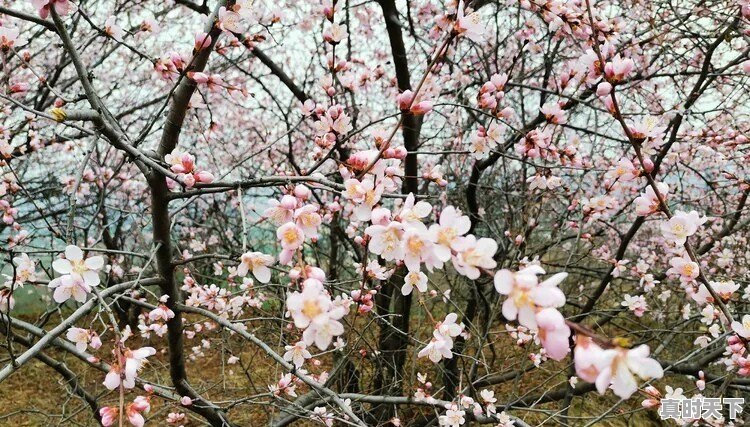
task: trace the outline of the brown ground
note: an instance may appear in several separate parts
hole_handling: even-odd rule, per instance
[[[97,426],[89,408],[79,399],[69,394],[62,379],[55,371],[35,359],[0,385],[0,426]],[[221,365],[220,337],[213,332],[213,348],[205,351],[206,357],[188,361],[189,377],[191,382],[203,395],[221,405],[228,401],[254,394],[276,380],[281,373],[275,364],[249,344],[240,343],[236,338],[229,341],[232,353],[240,357],[243,365]],[[100,405],[117,405],[118,395],[105,389],[101,384],[105,374],[90,368],[85,368],[83,362],[51,349],[48,354],[65,362],[75,372],[81,372],[79,379],[89,392],[102,396]],[[545,386],[543,382],[556,372],[564,372],[563,366],[550,363],[536,373],[526,375],[521,383],[509,383],[493,388],[499,402],[526,392],[536,396]],[[622,405],[612,412],[613,418],[598,422],[597,426],[662,426],[654,412],[640,410],[641,398],[636,396],[629,405]],[[584,425],[591,421],[591,414],[599,414],[616,402],[610,396],[603,398],[591,392],[588,396],[573,398],[569,425]],[[243,404],[234,407],[230,412],[231,419],[241,426],[266,426],[270,417],[279,414],[266,405]],[[180,411],[192,417],[189,411],[182,410],[174,404],[166,404],[162,399],[154,398],[147,426],[166,426],[165,417],[171,411]],[[157,354],[143,373],[145,379],[169,385],[166,354]],[[559,404],[549,404],[533,410],[518,410],[511,412],[532,425],[556,425],[537,409],[559,410]],[[524,357],[511,346],[503,345],[504,351],[496,350],[495,366],[505,366]],[[406,372],[428,372],[433,383],[439,382],[438,371],[427,362],[418,367],[406,366]],[[201,344],[198,338],[187,341],[186,353],[190,354],[190,347]],[[139,338],[133,337],[127,343],[135,348],[140,346]],[[404,426],[409,426],[408,420],[417,414],[403,413]],[[366,384],[372,376],[372,372],[363,372],[362,384]],[[132,401],[140,392],[129,392],[125,401]],[[307,420],[299,422],[297,426],[320,425]],[[565,377],[561,373],[555,381],[545,384],[559,384]],[[188,426],[204,425],[195,417]],[[110,352],[101,348],[96,354],[105,357]],[[15,345],[16,352],[23,351],[23,347]],[[331,363],[326,358],[323,363]]]

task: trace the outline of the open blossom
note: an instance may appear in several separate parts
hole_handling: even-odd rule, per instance
[[[494,283],[496,290],[501,294],[508,296],[502,307],[502,312],[506,319],[514,321],[517,317],[520,324],[531,329],[537,329],[536,314],[538,308],[559,307],[565,304],[566,299],[564,294],[557,286],[567,277],[567,273],[557,273],[539,284],[537,276],[546,272],[538,265],[531,265],[515,273],[508,270],[500,270],[495,274]]]
[[[435,244],[434,249],[435,254],[441,261],[446,262],[451,259],[452,251],[459,251],[462,236],[466,234],[471,227],[471,222],[468,216],[462,215],[457,209],[452,206],[447,206],[441,213],[438,223],[434,224],[429,227],[430,237]]]
[[[699,226],[703,224],[707,221],[707,217],[702,217],[695,211],[691,211],[688,213],[678,210],[671,219],[661,224],[661,230],[664,238],[678,245],[684,245],[688,237],[691,236],[697,232]]]
[[[665,130],[666,127],[659,124],[659,119],[652,116],[648,116],[641,120],[641,121],[630,124],[629,126],[632,136],[637,139],[644,140],[650,138],[660,138]]]
[[[619,398],[627,399],[638,390],[638,378],[645,380],[662,378],[663,374],[663,369],[657,361],[648,357],[650,352],[648,345],[642,345],[632,349],[615,348],[601,351],[596,360],[596,366],[599,371],[595,384],[600,394],[604,394],[609,387]]]
[[[688,257],[673,257],[669,262],[672,267],[667,272],[667,274],[672,274],[679,275],[681,282],[688,283],[696,279],[700,274],[700,269],[698,264],[694,262]]]
[[[66,334],[66,338],[70,341],[76,344],[76,348],[81,352],[85,351],[88,346],[90,346],[94,349],[100,348],[102,344],[101,340],[95,331],[75,327],[71,327]]]
[[[422,201],[415,202],[415,198],[412,192],[407,197],[398,214],[400,221],[408,225],[416,226],[421,229],[423,225],[422,220],[428,216],[429,216],[432,211],[432,207],[429,203]]]
[[[634,313],[638,317],[642,317],[647,309],[647,304],[644,295],[637,296],[633,296],[626,294],[624,296],[624,300],[621,305]]]
[[[125,414],[128,421],[133,427],[143,427],[145,423],[145,420],[142,414],[145,414],[149,412],[151,408],[148,397],[141,396],[137,396],[132,403],[128,404],[125,411]],[[108,427],[118,423],[119,407],[102,407],[99,412],[103,426]]]
[[[299,228],[303,231],[306,236],[314,239],[318,238],[318,228],[322,223],[322,218],[318,212],[318,207],[313,205],[307,205],[296,210],[294,213],[295,222]]]
[[[240,24],[241,20],[241,16],[233,10],[229,10],[225,7],[220,7],[218,14],[218,18],[216,26],[223,31],[235,33],[242,33],[243,29]]]
[[[484,136],[477,134],[473,134],[469,141],[469,150],[472,154],[475,159],[480,160],[486,158],[490,154],[491,150],[488,138]]]
[[[125,33],[121,27],[117,25],[115,16],[110,16],[105,22],[105,33],[114,39],[121,42]]]
[[[660,210],[660,202],[652,186],[647,186],[644,193],[637,197],[634,202],[636,206],[636,214],[640,216],[645,216]],[[667,184],[661,182],[656,184],[662,200],[666,201],[669,189]]]
[[[638,377],[644,380],[657,379],[663,377],[663,369],[657,361],[648,357],[650,352],[648,346],[642,345],[633,349],[615,348],[605,350],[593,342],[591,338],[577,335],[574,360],[577,375],[585,381],[595,383],[600,394],[604,394],[610,387],[619,398],[627,399],[638,390]]]
[[[323,32],[323,39],[330,44],[335,45],[347,38],[348,34],[346,25],[341,25],[333,23]]]
[[[731,325],[732,330],[740,336],[747,339],[750,338],[750,315],[747,314],[742,317],[741,322],[733,321]]]
[[[460,409],[454,405],[452,408],[446,410],[446,413],[438,418],[440,426],[453,427],[458,427],[464,425],[465,421],[465,411]]]
[[[389,261],[403,258],[404,249],[401,244],[401,240],[404,233],[404,228],[403,224],[397,221],[393,221],[385,225],[378,224],[367,227],[364,232],[368,235],[371,236],[368,247],[372,253],[382,256],[384,260]]]
[[[547,122],[554,124],[565,124],[567,121],[565,117],[564,112],[558,103],[549,103],[542,106],[540,110],[543,115],[544,115]]]
[[[308,345],[314,344],[321,350],[327,349],[334,337],[343,334],[344,330],[343,325],[339,321],[346,313],[347,309],[340,305],[334,304],[321,282],[315,279],[310,278],[304,281],[302,292],[292,292],[287,295],[287,308],[291,315],[297,328],[304,329],[303,336],[304,343]]]
[[[596,363],[603,350],[589,337],[581,335],[576,335],[575,339],[576,343],[574,350],[574,363],[576,371],[576,375],[585,381],[591,383],[595,383],[599,374],[599,370]]]
[[[295,391],[296,385],[292,377],[291,372],[286,374],[282,374],[280,380],[274,385],[269,385],[269,389],[274,395],[279,396],[283,392],[287,395],[293,397],[298,397]]]
[[[205,85],[209,91],[214,92],[218,92],[224,87],[225,87],[223,79],[220,75],[216,74],[210,74],[199,72],[189,71],[187,74],[189,78],[199,85]],[[177,68],[182,68],[178,66]]]
[[[260,252],[246,252],[241,257],[241,262],[236,271],[236,274],[241,277],[247,276],[248,272],[252,272],[253,276],[261,283],[268,283],[271,278],[271,270],[269,267],[273,265],[274,259],[272,256],[264,254]]]
[[[729,281],[711,281],[710,284],[715,293],[725,302],[730,300],[735,292],[740,289],[740,285],[731,280]],[[709,303],[716,303],[713,296],[705,285],[706,284],[701,284],[698,289],[698,291],[691,295],[692,299],[701,305]]]
[[[405,232],[402,239],[403,249],[403,261],[409,271],[419,271],[421,263],[426,263],[429,268],[440,261],[435,258],[433,247],[433,243],[430,239],[426,228],[412,227],[408,227]]]
[[[485,26],[482,24],[480,16],[478,12],[472,12],[468,15],[465,15],[465,5],[463,0],[460,0],[457,7],[457,12],[456,21],[454,27],[454,31],[460,36],[466,37],[475,42],[481,42],[484,38],[485,30]]]
[[[275,225],[279,226],[293,220],[294,216],[294,212],[297,206],[297,199],[291,195],[284,195],[280,201],[274,200],[269,201],[269,207],[264,211],[264,216],[270,219]]]
[[[372,260],[366,265],[365,269],[368,275],[368,277],[379,280],[387,280],[390,276],[393,271],[386,270],[386,268],[378,263],[378,260]]]
[[[469,235],[460,240],[457,256],[453,260],[454,268],[460,273],[473,280],[478,278],[481,272],[480,269],[490,269],[496,267],[496,262],[493,258],[498,247],[494,239],[486,238],[481,238],[477,240],[474,235]]]
[[[453,357],[452,351],[452,340],[448,341],[445,337],[436,330],[433,333],[433,337],[427,345],[418,352],[418,357],[421,358],[427,356],[433,363],[437,363],[444,358],[449,359]]]
[[[635,67],[635,64],[633,60],[629,58],[623,58],[618,55],[605,64],[604,72],[610,82],[619,82],[625,79],[632,72]]]
[[[73,273],[57,278],[49,282],[49,288],[54,289],[53,298],[56,302],[61,304],[72,298],[76,301],[82,303],[86,301],[86,297],[91,291],[91,287],[79,274]]]
[[[296,250],[304,243],[305,235],[302,229],[294,223],[285,223],[277,229],[277,237],[283,249],[290,250]]]
[[[15,265],[15,286],[22,286],[26,282],[32,281],[36,280],[36,262],[29,257],[27,253],[22,253],[20,256],[12,258]]]
[[[452,338],[459,336],[463,332],[464,326],[463,324],[457,324],[456,322],[458,317],[456,313],[449,313],[444,320],[436,325],[436,330],[444,339],[450,343],[452,348]]]
[[[355,204],[354,214],[358,220],[363,221],[369,220],[374,206],[378,203],[383,192],[383,188],[381,185],[375,186],[374,182],[370,179],[365,179],[361,182],[351,177],[344,182],[345,190],[345,196]]]
[[[409,271],[404,278],[405,282],[401,289],[402,295],[410,295],[415,287],[419,290],[418,291],[423,293],[427,291],[428,278],[425,274],[420,271]]]
[[[304,342],[300,341],[293,346],[285,346],[286,351],[283,356],[284,360],[291,362],[298,368],[299,368],[303,365],[305,360],[312,357],[311,353],[307,350],[307,346]]]
[[[53,269],[61,274],[68,275],[74,274],[81,277],[83,281],[88,287],[98,285],[100,282],[98,271],[102,269],[104,265],[104,258],[101,256],[95,256],[84,259],[83,251],[75,245],[68,245],[65,250],[65,259],[56,259],[52,264]]]
[[[164,304],[161,304],[149,312],[148,318],[151,322],[162,321],[166,322],[175,317],[175,313]]]
[[[73,6],[69,0],[31,0],[32,4],[39,14],[42,19],[48,19],[52,7],[58,15],[63,16],[68,14],[72,10]]]
[[[639,174],[639,169],[634,165],[632,161],[624,157],[619,160],[614,169],[607,172],[607,177],[613,179],[617,179],[625,182],[634,180]]]
[[[109,372],[105,378],[104,384],[109,390],[113,390],[119,387],[122,382],[124,388],[130,389],[135,387],[135,379],[138,373],[146,363],[146,358],[156,354],[156,350],[152,347],[143,347],[136,350],[125,349],[119,360],[112,364]]]

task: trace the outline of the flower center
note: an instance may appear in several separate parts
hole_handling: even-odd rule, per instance
[[[322,313],[322,310],[319,304],[314,300],[306,300],[303,305],[302,312],[307,318],[313,319]]]

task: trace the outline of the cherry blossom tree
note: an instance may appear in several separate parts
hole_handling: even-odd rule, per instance
[[[637,425],[655,417],[662,397],[739,397],[750,388],[750,270],[747,162],[750,132],[750,4],[745,0],[570,0],[280,1],[254,0],[1,0],[0,5],[0,197],[3,279],[0,283],[0,394],[12,395],[11,382],[40,363],[51,373],[48,399],[61,402],[55,414],[35,414],[19,399],[0,413],[0,420],[39,416],[87,425],[289,425],[308,422],[330,426],[594,425],[608,418],[629,419]]]

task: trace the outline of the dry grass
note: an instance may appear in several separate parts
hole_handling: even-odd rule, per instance
[[[70,394],[62,379],[54,370],[35,360],[25,366],[0,385],[0,426],[97,426],[89,407],[80,399]],[[272,361],[253,346],[234,337],[221,336],[219,332],[213,332],[200,338],[212,338],[212,348],[205,351],[206,356],[187,361],[188,375],[192,384],[207,398],[221,405],[265,390],[266,385],[274,383],[282,373]],[[565,381],[566,364],[547,363],[540,369],[528,373],[519,381],[512,381],[492,388],[501,402],[525,395],[539,395],[545,390],[559,388]],[[84,362],[50,348],[49,355],[63,361],[75,372],[81,373],[79,379],[89,392],[99,396],[101,405],[117,405],[118,395],[105,389],[101,384],[103,373],[86,367]],[[636,397],[630,402],[615,409],[609,417],[596,425],[614,427],[663,425],[654,413],[640,409],[640,399]],[[494,352],[485,352],[482,359],[492,366],[498,367],[494,372],[517,369],[518,360],[526,360],[527,351],[511,344],[507,335],[501,333],[496,337]],[[570,420],[569,425],[585,425],[595,416],[610,408],[616,401],[610,396],[604,397],[591,393],[583,397],[574,398],[569,412]],[[273,406],[249,403],[234,406],[230,413],[231,419],[241,426],[263,426],[279,412]],[[143,373],[144,379],[162,384],[170,384],[166,354],[157,354]],[[533,425],[553,425],[540,410],[556,412],[561,408],[559,402],[537,406],[534,410],[516,409],[512,413]],[[175,404],[154,397],[148,425],[166,425],[164,420],[169,412],[177,411],[192,415]],[[432,383],[439,387],[440,381],[439,371],[425,359],[419,359],[414,366],[411,362],[404,367],[408,378],[416,378],[416,372],[427,372]],[[366,389],[374,376],[373,364],[365,361],[357,366],[361,371],[361,385]],[[432,413],[429,409],[421,408],[407,411],[399,413],[407,426],[413,420]],[[221,365],[229,354],[239,356],[242,363],[235,365]],[[313,370],[319,372],[330,368],[331,357],[323,357],[321,366]],[[188,355],[191,347],[201,345],[200,339],[186,340]],[[147,344],[134,336],[127,343],[133,347]],[[366,329],[369,338],[374,338],[377,328],[372,326]],[[415,380],[407,388],[406,393],[413,393],[417,385]],[[302,420],[295,425],[320,425],[308,420]],[[158,340],[149,344],[161,349],[166,347]],[[109,350],[101,349],[96,353],[102,357],[109,354]],[[203,425],[198,418],[193,418],[189,425]],[[424,328],[431,328],[430,322],[416,322]],[[130,392],[125,399],[132,400],[138,393]],[[421,336],[428,336],[426,329],[415,333]],[[22,347],[16,345],[16,352],[23,351]]]

